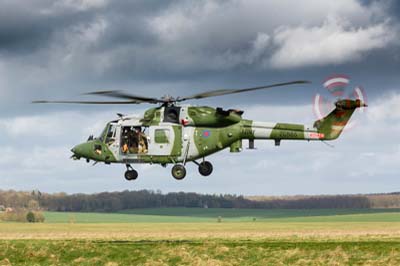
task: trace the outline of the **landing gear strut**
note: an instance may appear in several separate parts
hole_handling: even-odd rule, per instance
[[[132,168],[131,165],[127,164],[126,167],[127,169],[124,176],[125,176],[125,179],[129,181],[137,179],[138,175],[137,171]]]
[[[204,161],[199,164],[198,165],[198,169],[199,173],[203,176],[208,176],[212,173],[213,169],[213,168],[212,164],[208,161]]]
[[[178,180],[182,180],[186,175],[186,170],[184,166],[185,165],[177,164],[175,165],[174,165],[171,171],[173,177]]]

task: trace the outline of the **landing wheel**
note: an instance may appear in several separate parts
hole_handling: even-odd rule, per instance
[[[213,167],[211,163],[207,161],[204,161],[200,163],[198,169],[200,174],[204,176],[208,176],[212,173],[213,169]]]
[[[184,166],[179,164],[175,164],[177,165],[174,165],[171,172],[173,177],[178,180],[182,180],[186,175],[186,170]]]
[[[127,170],[125,173],[125,179],[129,181],[137,179],[138,175],[138,172],[135,170]]]
[[[125,173],[125,179],[129,181],[137,179],[138,175],[138,172],[131,167],[132,166],[128,164],[126,165],[127,171]]]

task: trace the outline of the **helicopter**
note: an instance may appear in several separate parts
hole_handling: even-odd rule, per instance
[[[244,111],[235,109],[226,110],[220,107],[181,105],[180,103],[185,101],[254,91],[292,85],[311,83],[304,80],[294,81],[244,89],[222,89],[204,92],[184,97],[173,97],[168,95],[160,98],[146,97],[135,95],[121,91],[100,91],[90,92],[84,94],[111,97],[119,101],[55,101],[39,100],[32,103],[85,104],[155,104],[159,106],[147,109],[141,117],[130,115],[117,114],[119,119],[108,122],[99,137],[89,136],[86,142],[77,145],[71,149],[72,159],[77,160],[83,158],[87,161],[102,162],[106,164],[118,163],[126,165],[125,179],[129,181],[137,179],[138,173],[131,164],[157,164],[165,167],[169,164],[173,164],[171,175],[179,181],[186,177],[186,164],[191,161],[197,165],[200,175],[209,176],[213,171],[213,164],[205,159],[208,156],[228,148],[231,153],[238,153],[242,151],[243,140],[248,140],[248,149],[255,149],[254,141],[260,139],[274,140],[276,146],[280,146],[282,140],[328,141],[337,139],[340,135],[356,109],[367,106],[361,99],[338,99],[335,103],[335,108],[326,116],[318,120],[311,126],[297,124],[255,121],[243,118]]]

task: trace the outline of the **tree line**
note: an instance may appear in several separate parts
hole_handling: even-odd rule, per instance
[[[16,191],[10,190],[4,191],[0,190],[0,209],[11,208],[34,210],[89,212],[112,212],[130,209],[143,208],[177,207],[206,208],[244,208],[267,209],[322,209],[345,208],[377,208],[385,206],[385,200],[390,200],[390,204],[386,204],[388,206],[393,207],[394,202],[400,203],[400,195],[373,195],[372,199],[367,195],[344,195],[322,196],[282,197],[273,198],[269,197],[251,197],[247,198],[241,195],[221,194],[204,194],[180,192],[163,194],[159,191],[144,190],[134,191],[127,190],[120,192],[106,192],[91,194],[43,193],[37,192]],[[393,200],[397,197],[398,201]]]

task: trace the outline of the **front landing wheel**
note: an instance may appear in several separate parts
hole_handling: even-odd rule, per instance
[[[212,171],[213,171],[213,167],[211,163],[207,161],[204,161],[200,163],[198,168],[199,172],[202,176],[207,176],[211,175]]]
[[[174,165],[171,171],[172,175],[175,179],[180,180],[184,179],[186,175],[186,170],[184,166],[180,164],[175,164],[177,165]]]
[[[136,170],[132,169],[131,170],[127,170],[125,173],[125,179],[129,181],[137,179],[138,175],[138,172]]]

